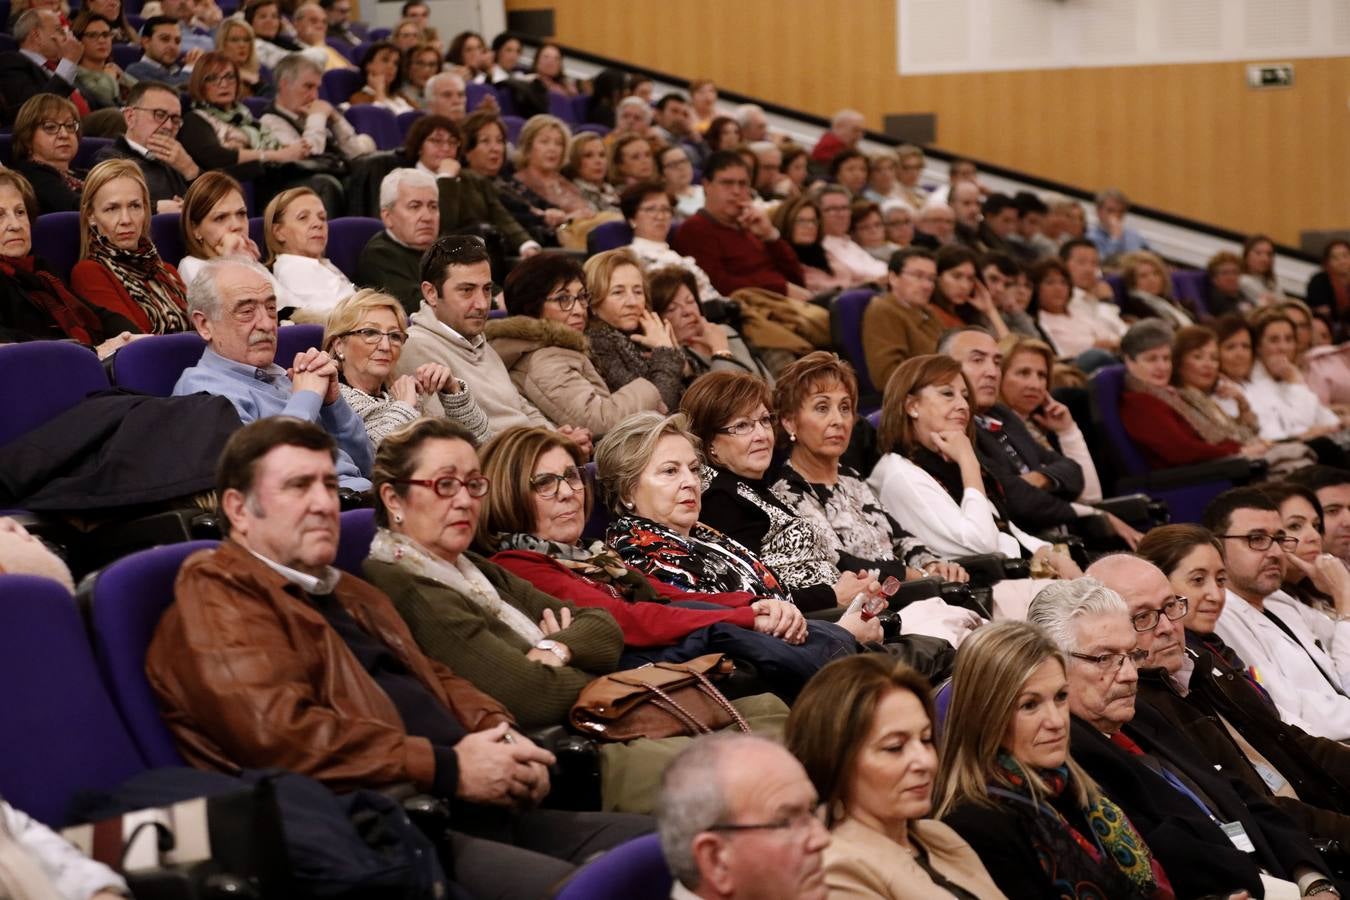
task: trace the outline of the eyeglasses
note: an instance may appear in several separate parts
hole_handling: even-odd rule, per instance
[[[237,77],[232,71],[228,71],[203,77],[203,83],[209,85],[219,83],[237,83]]]
[[[1288,535],[1282,532],[1273,535],[1263,532],[1253,532],[1245,534],[1223,534],[1217,536],[1227,539],[1245,540],[1249,548],[1254,551],[1263,551],[1269,548],[1274,543],[1278,543],[1285,551],[1292,551],[1297,548],[1299,541],[1297,537]]]
[[[407,333],[402,331],[395,331],[385,332],[372,328],[363,328],[340,333],[336,337],[357,337],[365,344],[373,346],[378,345],[383,338],[388,338],[392,347],[401,347],[406,341],[408,337]]]
[[[1077,652],[1069,652],[1070,657],[1091,663],[1103,671],[1113,673],[1120,671],[1123,667],[1124,662],[1128,659],[1136,669],[1148,658],[1148,651],[1137,649],[1124,653],[1107,653],[1096,655],[1085,654]]]
[[[583,290],[574,295],[570,295],[565,292],[560,292],[546,296],[545,302],[554,302],[562,312],[569,312],[576,304],[580,304],[583,309],[587,309],[591,302],[591,296],[587,291]]]
[[[82,39],[106,39],[111,38],[112,34],[110,30],[87,30],[78,36]]]
[[[773,418],[770,413],[758,418],[741,421],[717,430],[721,433],[739,437],[751,434],[756,427],[762,427],[765,431],[772,432],[773,426]]]
[[[846,214],[850,212],[850,207],[847,205],[835,205],[831,206],[821,206],[821,212],[825,214],[831,214],[842,213]]]
[[[74,136],[79,134],[80,130],[80,123],[72,121],[67,122],[45,121],[38,126],[48,136],[57,136],[63,132],[68,133]]]
[[[646,213],[652,215],[671,215],[673,212],[671,206],[663,204],[650,204],[637,207],[638,212]]]
[[[1176,621],[1185,617],[1189,607],[1189,599],[1183,596],[1175,595],[1159,609],[1144,610],[1131,616],[1131,622],[1136,632],[1147,632],[1153,630],[1159,622],[1162,615],[1166,615],[1167,619],[1171,621]]]
[[[544,473],[534,476],[529,482],[533,492],[543,499],[552,499],[557,496],[561,484],[565,482],[574,493],[580,493],[584,487],[584,478],[579,468],[572,466],[560,473]]]
[[[167,121],[177,128],[181,127],[183,120],[183,116],[164,109],[156,109],[141,107],[133,107],[133,109],[149,113],[157,124],[162,124]]]
[[[453,477],[445,477],[434,479],[395,479],[392,483],[427,487],[432,489],[439,497],[447,499],[453,498],[462,488],[466,489],[471,498],[480,498],[486,494],[490,486],[490,481],[486,476],[478,475],[464,480]]]
[[[761,830],[784,830],[801,834],[809,833],[814,826],[824,824],[825,804],[820,804],[813,808],[782,819],[760,823],[720,823],[709,826],[706,830],[712,832],[735,832]]]

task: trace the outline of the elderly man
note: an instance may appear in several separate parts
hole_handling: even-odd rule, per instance
[[[29,99],[39,93],[49,93],[71,98],[82,115],[89,113],[89,106],[75,87],[79,62],[83,54],[83,44],[62,24],[60,16],[52,10],[30,8],[15,20],[12,35],[19,49],[0,53],[0,126],[12,127],[20,107]]]
[[[1096,195],[1097,222],[1088,229],[1086,236],[1097,248],[1103,260],[1113,262],[1125,254],[1148,249],[1148,243],[1139,232],[1126,226],[1125,219],[1129,206],[1126,195],[1118,188],[1106,188]]]
[[[719,733],[695,739],[665,770],[657,813],[657,825],[663,852],[675,880],[671,900],[751,900],[823,900],[827,896],[822,855],[831,837],[814,811],[819,799],[801,764],[780,745],[765,739],[738,733]]]
[[[428,79],[424,87],[427,114],[443,116],[457,124],[461,124],[467,114],[467,96],[465,82],[459,74],[451,72],[441,72]],[[490,93],[486,96],[495,102],[495,96]]]
[[[1138,670],[1150,653],[1141,648],[1138,635],[1156,628],[1156,618],[1174,612],[1166,607],[1131,614],[1125,600],[1092,577],[1057,582],[1040,591],[1029,608],[1027,620],[1043,628],[1065,654],[1074,758],[1107,794],[1120,804],[1165,867],[1179,896],[1226,895],[1240,888],[1270,896],[1337,895],[1319,855],[1295,824],[1260,795],[1198,755],[1184,737],[1151,707],[1137,704]],[[1158,641],[1159,656],[1177,652],[1166,639]]]
[[[1350,778],[1350,747],[1311,736],[1280,721],[1275,711],[1238,672],[1231,685],[1221,684],[1227,673],[1217,672],[1214,654],[1200,644],[1196,650],[1186,643],[1182,622],[1189,600],[1175,594],[1165,574],[1146,559],[1120,554],[1101,558],[1086,571],[1125,600],[1137,632],[1140,649],[1149,652],[1140,669],[1138,704],[1145,704],[1165,718],[1214,767],[1244,781],[1248,788],[1275,804],[1317,840],[1338,840],[1342,847],[1350,847],[1350,789],[1339,778]]]
[[[316,154],[335,153],[348,161],[375,152],[376,146],[371,136],[358,133],[332,105],[317,96],[322,77],[322,69],[305,54],[293,54],[284,58],[275,68],[276,97],[261,116],[261,123],[284,145],[303,139]],[[321,17],[323,12],[316,6],[310,6]]]
[[[851,109],[844,109],[835,113],[831,120],[830,130],[823,134],[811,152],[811,160],[826,166],[837,154],[845,149],[855,149],[863,136],[865,128],[865,118],[861,112]]]
[[[864,356],[870,381],[882,391],[894,370],[909,357],[935,353],[944,327],[930,303],[936,283],[936,261],[931,251],[920,247],[908,247],[894,253],[888,265],[887,293],[873,297],[864,313],[862,335]]]
[[[183,371],[173,389],[174,396],[203,392],[229,398],[244,424],[269,417],[288,416],[319,424],[338,441],[337,474],[342,488],[364,492],[372,486],[367,477],[373,463],[372,449],[363,424],[338,393],[338,365],[324,352],[313,348],[297,354],[286,369],[274,362],[277,343],[277,302],[271,273],[255,262],[228,257],[207,261],[188,287],[188,312],[194,326],[207,345],[199,362]]]
[[[1289,475],[1288,480],[1312,490],[1316,495],[1322,510],[1323,543],[1325,550],[1340,559],[1344,563],[1350,566],[1350,471],[1321,464],[1302,468]]]
[[[944,201],[930,200],[919,211],[916,217],[914,243],[935,250],[955,242],[956,215],[951,206]]]
[[[189,184],[200,173],[200,169],[176,138],[183,121],[180,98],[176,92],[165,84],[143,81],[131,88],[122,112],[126,125],[126,133],[96,154],[95,161],[117,158],[132,159],[140,169],[148,185],[151,201],[157,212],[176,212]]]
[[[578,860],[652,828],[647,817],[529,810],[548,793],[551,755],[515,730],[510,714],[497,702],[422,653],[389,598],[366,582],[333,568],[339,533],[336,452],[330,435],[309,423],[279,416],[252,423],[231,437],[218,463],[218,504],[225,541],[188,559],[178,573],[174,603],[161,618],[147,654],[146,670],[164,715],[185,758],[201,768],[231,771],[238,767],[281,768],[304,773],[340,790],[393,787],[405,782],[455,803],[448,850],[455,860],[454,877],[474,896],[530,898],[544,897]]]
[[[380,213],[385,229],[374,236],[363,249],[358,260],[356,282],[361,285],[378,288],[396,297],[409,313],[416,312],[421,302],[421,258],[437,237],[440,223],[440,210],[436,178],[425,172],[410,168],[399,168],[384,177],[380,189]]]
[[[148,18],[142,26],[139,39],[144,56],[127,66],[126,73],[139,81],[160,83],[177,88],[186,87],[192,71],[180,63],[182,43],[182,30],[177,20],[165,15]]]
[[[959,181],[951,185],[948,202],[953,209],[955,221],[954,230],[954,241],[979,253],[988,249],[982,239],[983,212],[981,202],[982,196],[978,185],[970,181]]]
[[[1341,662],[1350,643],[1350,620],[1332,620],[1323,633],[1315,633],[1303,616],[1303,604],[1280,589],[1285,548],[1292,551],[1298,542],[1284,531],[1277,505],[1257,488],[1235,488],[1218,495],[1205,510],[1204,525],[1220,540],[1228,577],[1225,605],[1214,630],[1257,674],[1284,721],[1310,733],[1335,740],[1350,740],[1350,667]]]
[[[318,3],[308,2],[298,7],[292,15],[292,21],[295,28],[297,42],[306,49],[302,52],[322,66],[323,71],[353,68],[351,62],[339,52],[326,44],[328,20],[327,15]]]
[[[776,192],[777,187],[782,178],[782,152],[778,145],[769,140],[759,140],[749,143],[749,149],[755,156],[758,163],[756,168],[754,189],[760,197],[769,200],[782,198]]]
[[[764,109],[757,104],[747,103],[737,107],[733,114],[740,126],[743,143],[751,143],[769,140],[769,124]]]

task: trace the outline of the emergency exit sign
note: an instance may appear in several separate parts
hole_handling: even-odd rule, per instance
[[[1283,88],[1292,87],[1294,83],[1294,68],[1292,63],[1281,63],[1279,64],[1252,64],[1247,66],[1247,80],[1249,87],[1256,89]]]

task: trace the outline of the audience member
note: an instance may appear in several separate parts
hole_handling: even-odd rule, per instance
[[[487,46],[481,35],[471,31],[463,31],[456,35],[451,41],[446,53],[446,61],[466,82],[487,83],[487,74],[491,71],[492,58]]]
[[[1123,336],[1128,326],[1121,320],[1120,309],[1116,306],[1114,291],[1101,277],[1100,256],[1094,244],[1086,239],[1070,239],[1060,247],[1060,258],[1066,267],[1073,290],[1069,303],[1069,314],[1091,322],[1094,330],[1109,334],[1117,341]]]
[[[283,146],[303,142],[316,159],[312,166],[313,172],[333,175],[341,179],[350,171],[352,162],[373,153],[376,148],[374,140],[368,135],[358,133],[339,111],[318,96],[322,69],[305,54],[293,54],[286,57],[274,67],[276,95],[261,117],[260,122]],[[322,11],[315,5],[309,4],[313,14],[322,15]]]
[[[389,41],[385,40],[368,44],[357,65],[364,77],[364,84],[346,100],[349,106],[372,105],[385,109],[396,115],[413,111],[414,105],[402,95],[403,83],[400,51]]]
[[[506,160],[507,144],[505,124],[496,112],[480,109],[468,116],[462,124],[465,142],[463,152],[469,170],[493,187],[501,203],[517,223],[528,232],[530,238],[541,246],[559,246],[558,226],[565,222],[567,213],[546,203],[541,207],[534,205],[529,198],[521,193],[521,185],[502,171]],[[443,209],[450,205],[443,202]]]
[[[928,199],[929,191],[919,183],[925,166],[925,159],[922,149],[912,144],[902,144],[894,150],[897,160],[895,170],[895,196],[905,201],[913,209],[922,209]]]
[[[184,370],[173,388],[173,396],[204,392],[229,398],[243,423],[282,415],[318,424],[337,441],[336,470],[340,486],[355,491],[366,491],[371,487],[367,477],[373,458],[372,448],[361,420],[340,396],[337,365],[325,352],[313,347],[297,354],[286,368],[274,361],[277,343],[277,317],[275,292],[270,274],[256,262],[236,257],[206,261],[188,287],[188,310],[193,325],[207,345],[198,363]]]
[[[1324,551],[1321,507],[1315,492],[1305,486],[1286,481],[1265,484],[1262,488],[1267,497],[1277,504],[1286,534],[1297,539],[1297,545],[1285,553],[1281,590],[1298,602],[1296,609],[1323,648],[1339,666],[1350,670],[1350,641],[1336,642],[1336,625],[1343,612],[1350,613],[1350,573],[1337,558]]]
[[[207,172],[193,182],[184,200],[180,221],[183,235],[185,254],[178,263],[178,270],[185,284],[191,284],[206,260],[220,257],[239,256],[257,262],[261,257],[261,251],[249,234],[249,219],[242,188],[236,180],[221,172]]]
[[[1344,447],[1341,435],[1344,424],[1340,416],[1324,404],[1308,386],[1296,363],[1296,339],[1293,321],[1278,309],[1269,309],[1255,316],[1251,324],[1255,357],[1249,380],[1243,390],[1260,424],[1260,437],[1270,441],[1294,440],[1311,441],[1321,460],[1329,464],[1345,466]]]
[[[86,9],[73,21],[72,32],[81,42],[83,48],[75,83],[91,110],[118,108],[122,106],[127,93],[136,82],[135,78],[125,73],[113,58],[112,51],[118,26],[114,21]]]
[[[1221,251],[1210,258],[1205,269],[1206,274],[1204,304],[1209,316],[1216,317],[1234,313],[1248,313],[1252,307],[1240,290],[1241,268],[1241,258],[1235,254],[1227,251]]]
[[[396,298],[409,314],[416,311],[421,301],[421,284],[420,263],[423,254],[436,239],[440,223],[437,179],[419,169],[402,168],[387,174],[381,184],[380,212],[385,228],[370,239],[359,254],[355,281],[368,287],[376,287]]]
[[[491,43],[492,63],[488,78],[489,83],[497,84],[507,81],[516,76],[516,71],[522,49],[522,45],[520,39],[508,32],[502,32],[495,36]]]
[[[726,322],[713,322],[706,317],[699,299],[699,283],[694,273],[680,265],[665,265],[646,269],[649,301],[653,311],[669,325],[679,346],[684,351],[686,379],[691,380],[709,371],[719,370],[751,372],[771,385],[774,379],[768,367],[751,349],[736,329]]]
[[[578,187],[562,173],[569,143],[572,139],[571,131],[563,121],[551,115],[536,115],[525,124],[517,139],[517,154],[515,162],[515,186],[518,193],[532,205],[545,210],[546,220],[550,219],[549,212],[562,212],[562,217],[553,223],[557,229],[587,229],[593,227],[599,210],[587,200]]]
[[[1125,221],[1129,206],[1127,198],[1121,190],[1114,188],[1101,190],[1095,197],[1097,222],[1088,230],[1086,237],[1096,246],[1102,260],[1109,264],[1116,264],[1118,258],[1127,254],[1149,249],[1147,242],[1137,230],[1126,226]]]
[[[657,167],[666,193],[672,198],[676,212],[682,220],[694,215],[705,205],[705,197],[702,185],[694,183],[694,169],[687,146],[679,143],[662,148],[656,158]]]
[[[579,92],[575,79],[566,75],[566,65],[563,52],[559,45],[552,43],[544,43],[535,51],[530,71],[534,74],[535,78],[546,86],[550,92],[574,98]]]
[[[216,36],[216,50],[234,65],[237,71],[237,93],[239,97],[263,97],[271,94],[273,90],[269,73],[264,73],[258,54],[254,32],[247,22],[232,18],[222,22]]]
[[[689,81],[688,85],[690,113],[693,126],[700,135],[706,132],[715,114],[718,92],[717,85],[709,78],[696,78]]]
[[[11,34],[18,49],[0,52],[0,126],[13,126],[20,109],[29,99],[38,94],[47,93],[69,98],[82,115],[88,112],[88,105],[76,87],[79,62],[83,53],[83,45],[70,32],[57,12],[46,9],[28,9],[13,22]]]
[[[591,360],[611,391],[618,392],[634,381],[642,379],[654,386],[666,411],[677,408],[682,391],[684,358],[670,327],[655,314],[647,302],[646,281],[638,259],[627,249],[617,249],[594,255],[586,261],[584,271],[593,317],[585,327]]]
[[[896,368],[907,359],[936,352],[939,337],[952,324],[930,303],[936,283],[936,263],[931,251],[912,246],[893,255],[888,266],[887,282],[888,292],[872,298],[863,316],[862,339],[867,371],[873,384],[883,390]]]
[[[428,105],[427,85],[430,79],[436,76],[440,71],[441,61],[440,52],[434,44],[420,42],[402,51],[402,60],[401,64],[402,84],[398,95],[413,109],[425,111]]]
[[[71,163],[78,149],[80,126],[79,112],[72,102],[54,94],[37,94],[24,103],[15,119],[12,143],[12,168],[28,180],[37,198],[37,213],[42,214],[79,209],[84,173],[72,170]]]
[[[139,81],[149,81],[175,88],[186,86],[192,72],[181,63],[183,33],[177,20],[166,15],[149,17],[141,28],[141,45],[144,56],[127,66],[127,74]]]
[[[915,241],[916,235],[915,228],[916,214],[906,201],[886,201],[881,206],[886,241],[901,248],[908,247]]]
[[[838,110],[832,117],[829,130],[824,133],[813,148],[810,155],[812,160],[823,165],[828,165],[838,153],[846,149],[855,149],[863,137],[866,123],[864,115],[860,112],[850,109]]]
[[[425,101],[424,109],[429,116],[443,116],[457,125],[461,124],[467,115],[467,93],[463,78],[454,72],[441,72],[427,79],[423,90]]]
[[[670,196],[659,182],[641,182],[626,189],[620,198],[619,208],[633,231],[634,237],[628,248],[638,259],[645,271],[660,266],[677,266],[690,272],[698,286],[696,296],[702,300],[715,300],[720,296],[708,277],[692,257],[682,256],[670,247],[668,240],[673,212]]]
[[[217,6],[207,14],[215,20],[211,22],[202,21],[199,14],[202,5],[194,0],[161,0],[160,7],[161,15],[178,24],[181,36],[181,46],[192,58],[213,48],[213,29],[219,25],[222,16]]]
[[[92,15],[101,15],[112,24],[112,39],[114,43],[134,43],[137,39],[137,31],[131,24],[124,5],[120,0],[92,0],[83,5],[83,10]]]
[[[869,164],[867,156],[857,149],[845,149],[836,154],[829,164],[829,170],[832,181],[846,190],[850,200],[860,199],[866,189],[870,174]]]
[[[848,285],[843,277],[835,274],[822,243],[821,224],[822,214],[819,200],[814,192],[807,192],[778,205],[770,220],[788,242],[801,269],[806,289],[814,295],[827,295],[841,291]]]
[[[329,233],[327,214],[320,198],[308,187],[284,190],[269,202],[263,216],[264,235],[273,276],[279,288],[284,289],[292,306],[282,308],[289,310],[288,317],[296,321],[323,322],[336,303],[356,292],[356,286],[326,256]]]
[[[1016,231],[1009,238],[1010,248],[1026,262],[1031,263],[1043,257],[1056,255],[1058,251],[1058,244],[1044,233],[1044,224],[1049,212],[1049,207],[1039,196],[1029,191],[1019,191],[1014,195],[1013,200],[1018,213],[1018,223]]]
[[[944,312],[946,318],[956,325],[973,325],[985,328],[1002,340],[1009,332],[987,288],[979,279],[977,270],[978,256],[967,247],[958,244],[941,247],[936,254],[937,279],[932,300],[933,307]]]
[[[1012,197],[1001,193],[990,193],[983,201],[981,209],[982,222],[979,234],[980,240],[988,249],[1001,252],[1008,252],[1012,250],[1011,238],[1017,233],[1018,211]]]
[[[994,308],[1012,336],[1042,340],[1044,336],[1027,310],[1031,297],[1030,284],[1024,269],[1010,253],[995,251],[983,255],[977,261],[977,281],[984,285],[990,296]]]
[[[1307,302],[1314,312],[1326,316],[1336,324],[1336,334],[1344,335],[1347,320],[1350,320],[1350,240],[1332,240],[1324,247],[1321,258],[1321,270],[1311,275],[1306,288]]]
[[[841,278],[844,288],[856,288],[868,284],[879,284],[886,280],[887,266],[850,237],[850,227],[852,220],[850,193],[844,188],[837,186],[827,186],[818,193],[822,235],[820,241],[832,272]]]
[[[366,29],[361,23],[351,20],[352,8],[350,0],[320,0],[320,4],[327,14],[327,28],[326,35],[352,49],[367,40]]]
[[[955,230],[957,221],[955,211],[944,201],[938,201],[930,199],[919,209],[915,225],[914,244],[934,250],[954,242],[956,237]]]
[[[597,210],[608,211],[616,209],[618,205],[618,193],[606,180],[608,168],[608,151],[602,136],[593,132],[584,131],[574,134],[567,148],[567,160],[561,170],[563,175],[568,178],[588,203]]]
[[[141,170],[150,191],[153,212],[172,212],[181,210],[181,200],[191,183],[202,171],[176,137],[183,123],[181,104],[178,94],[166,85],[151,81],[140,81],[129,93],[122,111],[127,131],[110,145],[99,150],[95,157],[95,161],[124,158],[133,160]]]
[[[1313,490],[1321,507],[1324,544],[1327,551],[1350,566],[1350,474],[1345,470],[1317,464],[1291,474],[1290,481]]]
[[[607,175],[607,180],[619,190],[641,181],[651,180],[656,174],[655,158],[648,138],[643,134],[627,133],[619,136],[610,145]]]
[[[296,42],[301,46],[303,55],[323,71],[354,68],[350,61],[341,52],[327,45],[327,16],[317,2],[303,2],[291,14],[291,21],[294,27]]]
[[[1079,368],[1089,371],[1113,360],[1111,353],[1120,347],[1116,329],[1105,321],[1071,308],[1070,301],[1072,287],[1069,269],[1057,257],[1047,257],[1034,264],[1028,274],[1032,289],[1031,308],[1036,312],[1036,323],[1055,349],[1057,356],[1075,361]]]
[[[1254,234],[1244,240],[1241,256],[1242,264],[1242,274],[1239,280],[1239,289],[1247,303],[1255,307],[1269,306],[1286,299],[1275,273],[1275,249],[1273,240],[1265,234]]]
[[[679,92],[673,91],[662,96],[654,106],[652,132],[667,144],[678,144],[682,142],[693,142],[698,136],[691,119],[691,111],[687,98]]]
[[[611,143],[621,137],[631,136],[646,137],[652,125],[653,113],[651,106],[639,97],[627,96],[618,103],[615,114],[616,118],[615,126],[611,134]]]
[[[850,227],[849,234],[855,243],[884,265],[888,263],[892,255],[903,247],[887,240],[885,226],[880,208],[876,203],[865,200],[853,202],[850,212]]]
[[[1165,262],[1150,250],[1131,252],[1117,259],[1127,295],[1120,305],[1121,316],[1132,319],[1159,318],[1173,328],[1183,328],[1195,324],[1194,309],[1183,308],[1173,297],[1170,272]]]
[[[60,835],[5,801],[0,800],[0,838],[4,843],[4,859],[3,876],[7,892],[16,897],[46,897],[76,900],[116,900],[130,895],[125,880],[111,868],[88,857]]]
[[[986,243],[983,236],[982,192],[974,181],[956,181],[951,186],[947,201],[953,211],[955,220],[953,236],[954,242],[962,245],[976,253],[981,253],[991,249]]]
[[[250,0],[244,7],[244,21],[253,28],[255,36],[255,48],[260,64],[274,70],[287,55],[298,52],[303,49],[283,27],[283,20],[278,0]]]
[[[803,146],[793,143],[788,143],[783,148],[781,167],[783,176],[774,192],[788,198],[798,196],[804,191],[809,177],[809,152]]]

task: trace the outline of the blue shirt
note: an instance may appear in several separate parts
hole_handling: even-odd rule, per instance
[[[1123,229],[1122,236],[1118,239],[1114,238],[1099,224],[1094,224],[1088,230],[1086,236],[1097,248],[1103,261],[1112,259],[1120,255],[1148,249],[1148,244],[1141,234],[1133,229],[1127,227]]]
[[[139,81],[155,81],[174,87],[186,86],[191,76],[191,72],[176,64],[171,68],[165,66],[146,55],[126,67],[126,73]]]
[[[366,476],[373,464],[373,450],[362,421],[342,398],[324,406],[322,396],[311,390],[294,391],[284,369],[276,364],[258,368],[226,359],[207,347],[197,365],[185,369],[173,388],[174,397],[202,392],[225,397],[231,401],[244,425],[271,416],[289,416],[317,424],[334,437],[338,444],[337,472],[341,487],[359,491],[369,490],[372,485]]]

